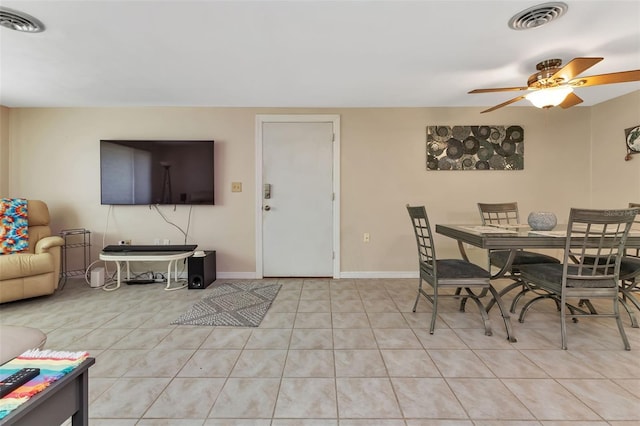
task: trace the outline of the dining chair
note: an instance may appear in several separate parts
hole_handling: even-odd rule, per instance
[[[460,298],[460,310],[464,312],[466,299],[471,299],[476,303],[483,321],[486,335],[492,335],[491,327],[486,309],[481,300],[488,290],[499,305],[509,334],[510,325],[500,298],[490,282],[491,277],[490,272],[468,261],[460,259],[437,259],[435,246],[425,206],[411,206],[407,204],[407,208],[416,238],[419,262],[419,280],[418,293],[413,308],[415,313],[421,294],[432,304],[432,313],[430,327],[430,334],[434,333],[438,309],[439,298],[444,297]],[[449,292],[443,293],[442,290],[455,290],[459,288],[467,292],[462,296]],[[423,286],[424,281],[433,289],[430,293],[426,291]]]
[[[630,302],[638,310],[640,310],[640,301],[632,293],[640,291],[640,248],[633,248],[635,249],[626,248],[625,253],[621,259],[620,272],[620,287],[621,299],[623,306],[629,315],[633,328],[639,328],[638,322],[633,312],[626,302]],[[632,231],[640,232],[640,210],[636,218],[632,227]],[[629,208],[640,208],[640,203],[629,203]]]
[[[640,301],[632,294],[640,289],[637,284],[640,284],[640,248],[626,248],[620,263],[619,287],[620,295],[620,300],[624,309],[628,313],[632,328],[640,328],[638,321],[632,309],[629,305],[630,302],[636,309],[640,310]],[[595,262],[595,256],[585,256],[585,263],[591,263]],[[640,208],[640,203],[629,203],[629,208]],[[593,312],[594,308],[586,301],[583,303]],[[640,224],[640,215],[637,215],[634,224]],[[637,232],[640,232],[640,226],[638,226]]]
[[[560,305],[561,339],[563,349],[567,349],[566,324],[567,315],[577,322],[578,317],[611,317],[615,319],[626,350],[631,350],[621,319],[619,307],[618,286],[620,275],[620,264],[624,250],[625,242],[634,219],[638,213],[638,209],[600,210],[579,209],[571,208],[567,229],[567,235],[562,264],[544,264],[522,265],[520,269],[520,277],[527,286],[538,295],[526,303],[521,310],[519,321],[524,322],[526,313],[534,303],[550,298]],[[586,311],[569,301],[580,300],[609,299],[612,303],[612,309],[601,313],[592,310]]]
[[[519,267],[522,265],[546,263],[559,264],[560,260],[551,256],[535,252],[520,249],[515,252],[511,265],[500,277],[508,278],[515,281],[500,291],[500,295],[502,296],[519,287],[520,291],[512,301],[510,312],[515,313],[516,306],[521,297],[528,292],[528,288],[523,284],[519,277],[520,273]],[[482,220],[482,225],[510,225],[515,226],[520,225],[519,211],[517,202],[509,202],[505,203],[479,203],[477,204]],[[510,250],[488,250],[489,269],[490,271],[492,266],[502,270],[506,267],[510,254]]]

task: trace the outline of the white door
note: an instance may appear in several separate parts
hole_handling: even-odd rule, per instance
[[[334,121],[323,121],[258,121],[261,127],[262,179],[259,196],[262,220],[262,277],[332,277],[334,273]],[[304,119],[302,115],[296,120]]]

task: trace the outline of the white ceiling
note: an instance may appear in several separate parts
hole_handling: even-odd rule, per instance
[[[11,107],[92,106],[216,106],[249,107],[390,107],[493,106],[517,95],[513,92],[469,95],[469,89],[492,87],[524,86],[540,60],[560,57],[565,63],[578,56],[600,56],[606,59],[582,74],[586,76],[640,68],[640,0],[565,0],[569,7],[566,15],[545,26],[524,31],[515,31],[506,26],[512,15],[546,0],[350,1],[292,0],[288,1],[138,0],[2,0],[2,6],[26,12],[44,22],[47,31],[33,35],[0,28],[0,104]],[[586,107],[640,89],[638,82],[575,89]],[[528,100],[513,105],[528,106]]]

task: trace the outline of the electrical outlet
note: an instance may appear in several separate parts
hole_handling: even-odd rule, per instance
[[[242,192],[242,183],[240,182],[232,182],[231,187],[231,191],[234,192]]]
[[[368,233],[364,233],[363,236],[363,241],[366,243],[370,242],[370,234]]]
[[[163,245],[170,245],[170,239],[163,239]]]

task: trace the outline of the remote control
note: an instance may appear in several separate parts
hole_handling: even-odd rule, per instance
[[[24,368],[0,381],[0,398],[2,398],[27,382],[40,374],[40,368]]]

